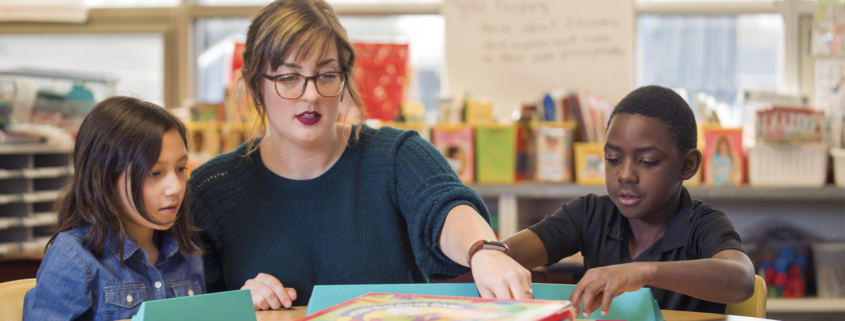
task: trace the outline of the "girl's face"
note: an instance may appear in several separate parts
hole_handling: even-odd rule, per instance
[[[186,190],[186,166],[188,159],[187,152],[181,134],[174,129],[165,133],[162,142],[161,152],[157,162],[152,167],[144,182],[143,189],[143,196],[146,210],[152,219],[164,225],[158,225],[144,219],[134,206],[131,194],[127,190],[129,181],[125,171],[118,181],[117,186],[124,211],[129,215],[131,223],[136,227],[147,228],[157,230],[167,230],[174,224]]]
[[[318,92],[314,81],[309,79],[306,83],[306,90],[300,97],[293,99],[286,99],[279,96],[274,82],[265,78],[263,84],[263,98],[266,105],[266,110],[272,133],[282,137],[303,144],[321,143],[330,138],[334,131],[339,112],[339,101],[343,94],[332,97],[323,97]],[[300,60],[296,60],[296,52],[292,52],[277,70],[267,70],[266,74],[272,76],[288,74],[295,74],[309,77],[330,72],[342,72],[335,45],[331,45],[324,56],[313,55]],[[323,93],[329,95],[334,93]]]

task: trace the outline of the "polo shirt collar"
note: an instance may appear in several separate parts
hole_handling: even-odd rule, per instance
[[[689,230],[689,219],[694,212],[695,208],[694,203],[686,188],[682,186],[678,210],[669,223],[660,245],[661,252],[670,251],[680,247],[685,246]],[[626,230],[627,221],[623,215],[616,209],[618,215],[614,215],[613,220],[607,227],[605,232],[608,237],[618,240],[622,239]]]

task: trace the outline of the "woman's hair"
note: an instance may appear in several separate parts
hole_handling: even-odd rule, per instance
[[[276,0],[260,10],[249,26],[244,51],[244,65],[242,71],[242,77],[254,103],[263,126],[265,125],[266,105],[263,100],[263,75],[269,69],[276,70],[291,53],[295,52],[297,60],[315,54],[324,56],[333,45],[337,48],[338,62],[346,77],[346,89],[364,119],[363,105],[353,80],[355,69],[355,50],[331,6],[323,0]],[[360,121],[353,136],[357,139],[361,131]],[[253,139],[249,149],[250,153],[258,147]]]
[[[124,241],[127,237],[126,226],[130,219],[129,214],[121,206],[121,196],[116,185],[121,175],[128,175],[126,193],[131,195],[134,207],[144,219],[154,224],[159,224],[151,218],[145,207],[143,193],[144,182],[160,155],[163,137],[167,131],[176,130],[182,137],[183,142],[187,146],[186,129],[183,123],[163,108],[154,104],[130,97],[111,97],[97,104],[82,122],[76,138],[73,153],[74,174],[55,205],[58,216],[58,227],[47,245],[48,249],[59,233],[87,225],[91,227],[83,241],[95,255],[100,256],[110,233],[115,233],[121,265],[123,261]],[[191,236],[198,230],[192,226],[189,215],[191,196],[189,188],[185,193],[174,224],[171,228],[172,234],[177,241],[181,252],[187,254],[200,254],[200,249],[191,243]]]

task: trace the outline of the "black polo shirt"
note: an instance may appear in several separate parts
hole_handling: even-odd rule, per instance
[[[592,194],[575,199],[563,205],[561,209],[529,228],[536,233],[543,242],[549,256],[548,261],[552,264],[580,251],[584,257],[585,269],[634,262],[658,262],[692,260],[703,258],[710,258],[720,251],[731,249],[742,251],[741,240],[728,217],[722,212],[714,209],[702,202],[692,200],[687,190],[683,187],[678,211],[669,223],[663,237],[633,260],[630,256],[626,237],[630,228],[628,219],[623,216],[607,195],[599,196]],[[698,299],[672,291],[651,287],[652,292],[661,309],[716,313],[724,314],[726,305]]]

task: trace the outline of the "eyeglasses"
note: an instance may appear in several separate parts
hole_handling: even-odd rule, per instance
[[[340,95],[345,86],[346,76],[344,72],[328,72],[309,77],[304,76],[297,74],[285,74],[273,76],[264,74],[263,77],[274,82],[275,88],[277,93],[281,98],[288,99],[295,99],[301,97],[305,91],[309,80],[313,80],[315,84],[317,92],[323,97],[331,98]]]

